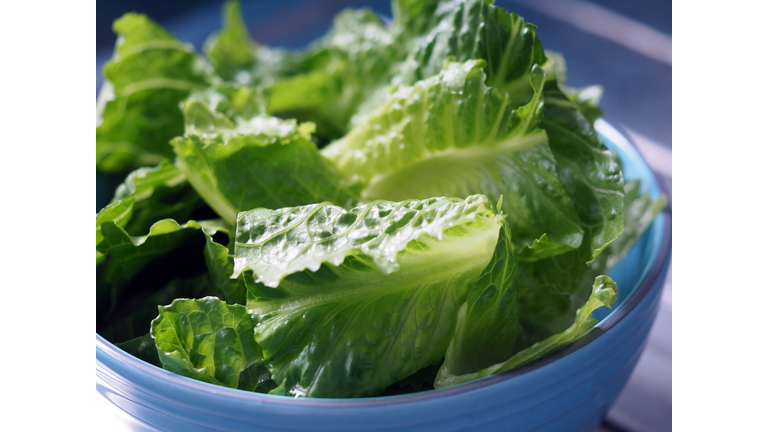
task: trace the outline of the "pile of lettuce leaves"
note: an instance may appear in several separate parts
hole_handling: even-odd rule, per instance
[[[484,0],[393,0],[391,22],[366,9],[342,10],[326,35],[299,51],[266,47],[251,40],[236,1],[224,4],[222,29],[208,39],[202,55],[142,14],[128,13],[113,23],[118,40],[97,101],[97,172],[102,179],[120,179],[112,200],[96,216],[97,333],[132,355],[180,375],[232,388],[295,397],[345,398],[400,394],[455,385],[514,368],[573,342],[597,324],[592,311],[615,302],[618,287],[606,274],[627,252],[666,203],[664,197],[652,201],[637,181],[624,183],[619,159],[600,142],[592,124],[600,115],[600,87],[568,88],[562,55],[543,50],[534,25]]]

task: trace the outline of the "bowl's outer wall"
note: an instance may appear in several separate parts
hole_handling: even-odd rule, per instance
[[[448,431],[472,429],[515,431],[594,431],[627,381],[638,360],[656,314],[670,257],[671,241],[671,220],[668,214],[662,213],[621,264],[610,273],[624,290],[622,306],[602,313],[607,316],[594,330],[574,344],[519,369],[460,386],[405,396],[349,400],[290,399],[282,397],[243,392],[199,382],[172,374],[133,358],[97,336],[97,391],[135,419],[134,430],[202,431],[209,430],[237,431],[248,430],[273,431],[376,431],[395,430]],[[640,178],[653,196],[659,193],[653,174],[639,155],[626,141],[609,134],[611,139],[601,135],[606,144],[617,151],[622,159],[626,178]]]

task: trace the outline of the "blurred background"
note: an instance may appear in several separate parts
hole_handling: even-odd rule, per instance
[[[599,83],[605,89],[601,104],[605,114],[603,118],[630,138],[656,173],[666,194],[671,198],[672,170],[672,0],[623,1],[614,0],[496,0],[496,4],[520,15],[527,21],[538,26],[538,34],[545,48],[561,52],[567,61],[569,85],[576,87]],[[641,359],[629,382],[598,431],[655,432],[672,431],[671,322],[672,310],[671,281],[672,269],[670,265],[660,311]],[[301,48],[327,31],[335,14],[345,7],[369,7],[387,19],[391,17],[390,0],[241,0],[243,16],[254,40],[265,45]],[[111,58],[116,38],[111,28],[112,22],[126,12],[143,12],[161,24],[181,40],[192,43],[199,51],[208,35],[220,28],[220,10],[224,0],[126,0],[114,1],[98,0],[96,19],[96,90],[101,87],[103,65]]]

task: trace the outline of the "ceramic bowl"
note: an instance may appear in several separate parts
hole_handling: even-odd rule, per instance
[[[165,371],[127,354],[96,334],[96,371],[98,392],[126,413],[133,430],[198,431],[404,431],[504,430],[509,431],[594,431],[627,381],[638,360],[657,311],[671,252],[671,215],[663,211],[625,258],[609,274],[619,285],[619,307],[595,311],[595,317],[601,320],[595,328],[573,343],[544,357],[511,371],[453,387],[406,395],[358,399],[301,399],[245,392],[200,382]],[[625,179],[641,179],[645,190],[655,197],[661,193],[652,172],[641,156],[622,134],[602,120],[595,124],[603,142],[618,153],[623,163]]]

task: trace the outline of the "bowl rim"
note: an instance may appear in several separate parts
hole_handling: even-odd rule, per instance
[[[613,311],[592,329],[576,340],[548,354],[514,369],[469,382],[444,388],[401,395],[343,399],[295,398],[251,392],[214,385],[175,374],[143,361],[120,349],[97,333],[96,338],[96,348],[126,367],[148,374],[152,378],[159,380],[165,384],[182,387],[188,390],[205,394],[209,397],[220,397],[248,402],[287,405],[295,407],[350,408],[370,408],[426,401],[478,390],[526,374],[563,358],[569,354],[584,348],[612,328],[638,306],[653,288],[664,269],[671,253],[671,214],[666,208],[657,217],[654,224],[662,217],[663,227],[658,252],[649,269],[643,272],[641,283],[633,288],[625,302]],[[657,187],[661,192],[661,182],[658,174],[652,170],[631,139],[602,119],[595,122],[595,129],[606,138],[632,156],[637,157],[650,172]]]

